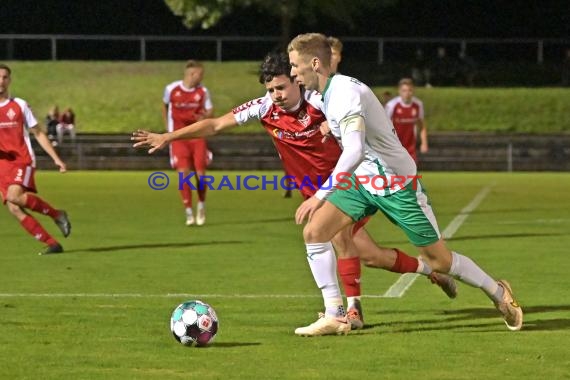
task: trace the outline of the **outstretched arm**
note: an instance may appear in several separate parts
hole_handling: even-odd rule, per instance
[[[60,172],[66,172],[66,166],[55,151],[50,142],[47,136],[44,132],[39,125],[29,129],[31,134],[32,133],[44,151],[51,157],[54,162],[59,168]]]
[[[215,135],[228,128],[237,126],[238,124],[232,112],[230,112],[220,117],[201,120],[193,124],[172,132],[162,133],[154,133],[143,130],[138,130],[133,133],[131,140],[137,142],[132,146],[136,148],[144,146],[150,146],[149,154],[153,154],[156,150],[161,149],[168,145],[171,141],[206,137]]]

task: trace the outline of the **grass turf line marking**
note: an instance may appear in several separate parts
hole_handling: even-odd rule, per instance
[[[444,239],[450,239],[457,231],[469,216],[471,212],[475,210],[489,193],[493,185],[488,185],[481,190],[471,201],[468,205],[463,208],[460,212],[450,223],[441,234]],[[395,283],[384,293],[383,297],[388,298],[401,298],[420,275],[417,273],[406,273],[401,275]]]

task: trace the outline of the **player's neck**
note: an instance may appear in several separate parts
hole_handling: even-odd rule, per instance
[[[182,84],[184,88],[189,90],[192,89],[198,85],[196,84],[192,85],[192,83],[188,82],[183,80],[182,83]]]
[[[10,97],[8,93],[6,92],[4,93],[0,93],[0,103],[2,103],[9,99]]]
[[[318,91],[323,95],[326,91],[328,87],[330,82],[335,74],[336,73],[328,72],[323,72],[322,74],[318,74],[319,87]]]

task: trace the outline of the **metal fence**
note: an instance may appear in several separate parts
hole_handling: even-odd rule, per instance
[[[279,45],[280,38],[273,36],[134,36],[112,35],[61,35],[39,34],[0,34],[0,59],[13,60],[134,60],[140,61],[182,59],[189,56],[200,56],[201,59],[218,61],[259,59],[264,53]],[[447,47],[452,52],[464,51],[475,57],[484,56],[488,59],[502,61],[523,61],[541,64],[545,62],[562,62],[564,50],[570,48],[570,39],[550,39],[448,38],[340,37],[351,56],[382,64],[386,62],[396,62],[412,58],[415,50],[421,48],[428,51],[439,46]]]

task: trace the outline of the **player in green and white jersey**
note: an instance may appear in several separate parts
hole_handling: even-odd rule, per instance
[[[523,315],[522,310],[515,300],[509,284],[505,281],[496,281],[469,258],[447,248],[438,228],[437,222],[426,193],[417,177],[417,169],[414,161],[399,141],[392,124],[379,101],[369,87],[351,77],[331,73],[330,64],[331,51],[325,35],[315,33],[298,35],[288,46],[291,73],[299,84],[310,90],[316,90],[322,93],[324,102],[324,112],[332,132],[344,148],[328,183],[298,208],[296,214],[296,220],[300,225],[308,217],[308,222],[303,231],[310,268],[324,298],[325,312],[317,321],[308,326],[295,329],[297,335],[311,336],[346,333],[351,327],[347,327],[341,295],[336,278],[331,239],[339,230],[379,210],[404,231],[412,243],[417,246],[426,263],[436,272],[447,273],[472,286],[481,288],[495,304],[510,330],[519,330],[522,326]]]

